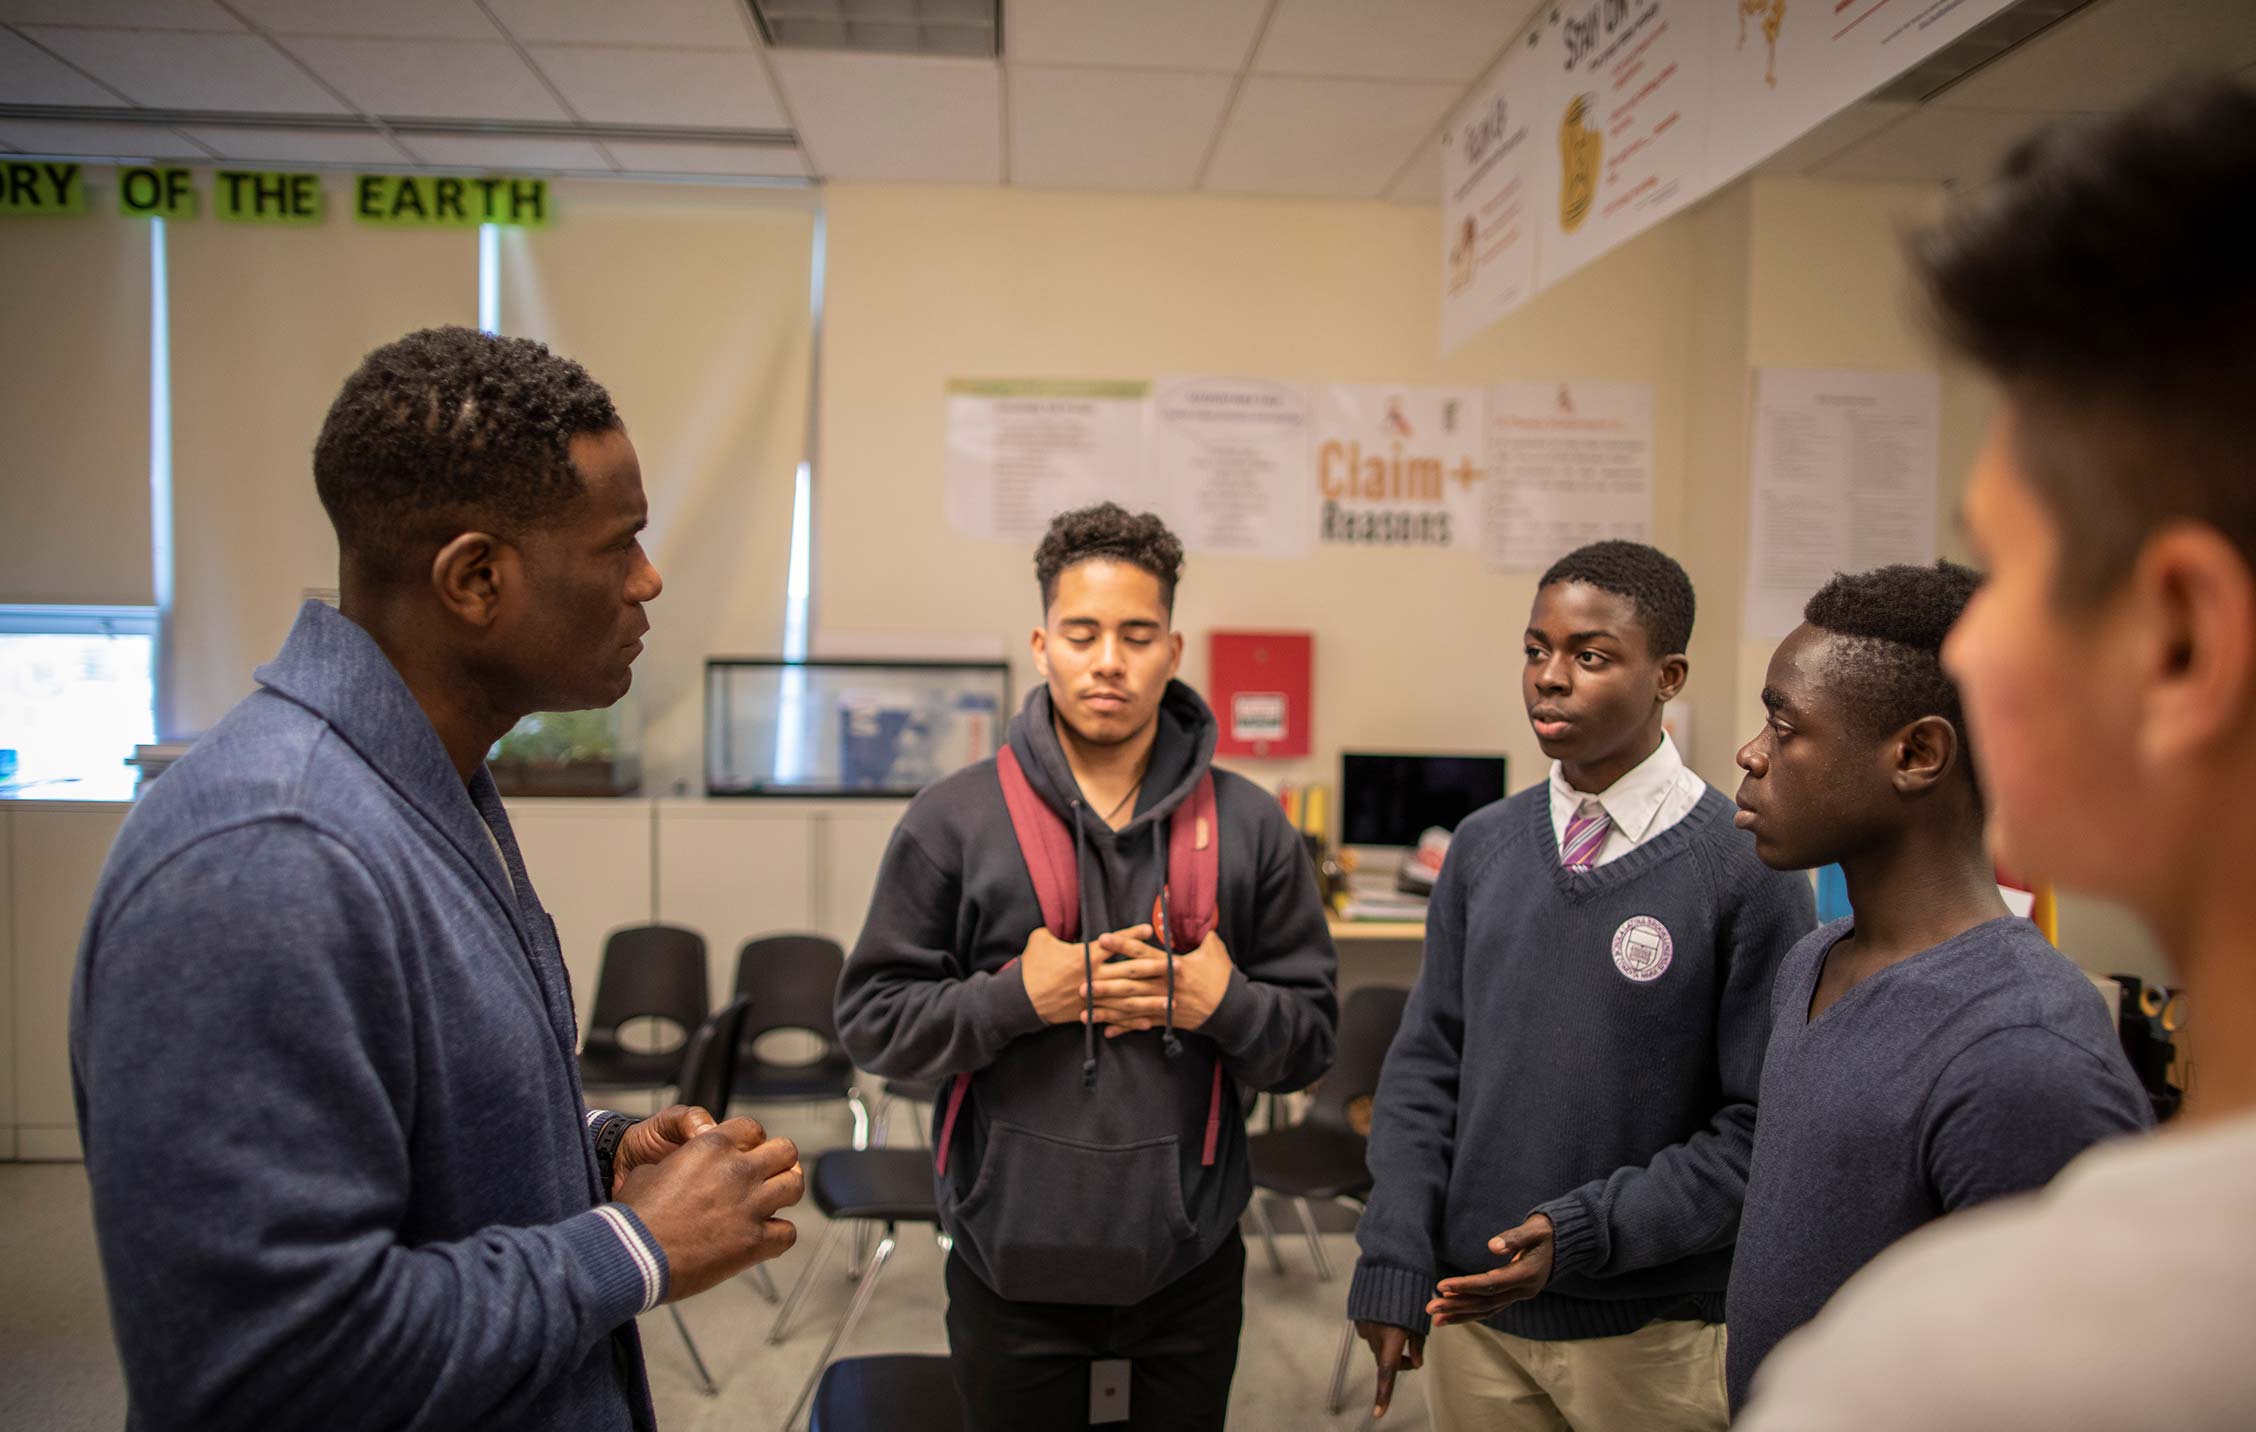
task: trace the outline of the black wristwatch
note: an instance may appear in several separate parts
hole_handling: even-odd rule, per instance
[[[627,1131],[642,1120],[619,1115],[605,1120],[595,1140],[595,1152],[600,1169],[608,1182],[616,1179],[616,1153]]]

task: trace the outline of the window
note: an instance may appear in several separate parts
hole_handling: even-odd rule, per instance
[[[138,744],[154,742],[154,656],[158,617],[153,606],[0,606],[0,788],[114,772]]]

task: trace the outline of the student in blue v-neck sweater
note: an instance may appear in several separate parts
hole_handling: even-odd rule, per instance
[[[1942,563],[1838,577],[1817,594],[1770,662],[1763,696],[1766,724],[1741,750],[1740,822],[1765,862],[1781,870],[1840,864],[1854,916],[1819,928],[1789,953],[1778,978],[1746,1206],[1728,1294],[1728,1382],[1734,1411],[1744,1404],[1758,1368],[1780,1340],[1814,1317],[1840,1286],[1897,1239],[1950,1212],[2042,1186],[2093,1143],[2147,1127],[2152,1106],[2125,1060],[2107,1007],[2086,977],[2029,922],[2009,915],[1984,848],[1984,809],[1966,744],[1958,694],[1939,664],[1942,642],[1980,583],[1974,571]]]
[[[1662,729],[1662,707],[1684,687],[1694,607],[1692,586],[1678,563],[1645,544],[1606,541],[1571,553],[1543,576],[1524,637],[1523,696],[1540,746],[1555,761],[1550,780],[1473,814],[1456,834],[1430,906],[1423,966],[1376,1095],[1368,1154],[1373,1184],[1348,1309],[1379,1363],[1378,1413],[1386,1410],[1397,1370],[1425,1366],[1435,1428],[1720,1428],[1726,1423],[1721,1318],[1753,1131],[1773,979],[1780,957],[1815,924],[1808,880],[1764,868],[1724,797],[1691,773]]]

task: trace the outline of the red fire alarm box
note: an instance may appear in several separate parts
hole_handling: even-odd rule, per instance
[[[1216,632],[1210,635],[1210,663],[1207,696],[1221,727],[1216,753],[1227,756],[1300,757],[1311,752],[1312,635],[1304,632]]]

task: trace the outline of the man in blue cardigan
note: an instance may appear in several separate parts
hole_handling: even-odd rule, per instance
[[[91,908],[74,986],[71,1044],[77,1106],[132,1427],[648,1429],[654,1422],[633,1318],[789,1249],[793,1228],[773,1216],[801,1194],[795,1148],[752,1124],[676,1107],[643,1122],[583,1109],[570,990],[554,926],[535,895],[482,756],[526,712],[608,705],[625,693],[660,580],[636,539],[647,514],[637,460],[607,393],[581,368],[536,344],[453,328],[421,331],[371,353],[332,406],[314,453],[315,481],[341,545],[341,611],[310,602],[258,686],[152,788],[121,830]]]

